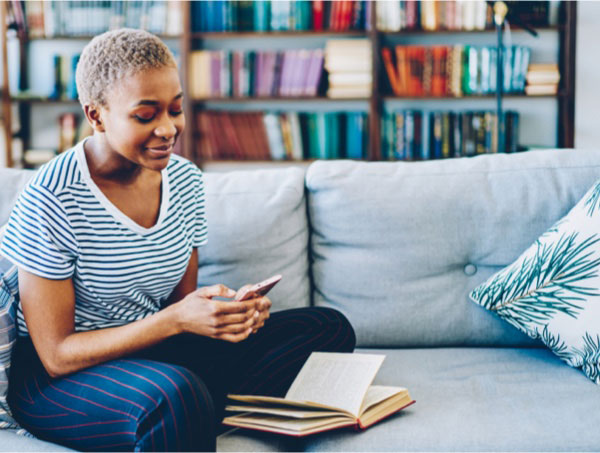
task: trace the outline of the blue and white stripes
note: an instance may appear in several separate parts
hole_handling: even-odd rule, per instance
[[[192,249],[206,243],[207,235],[202,175],[195,165],[179,156],[173,155],[162,173],[162,191],[160,212],[156,224],[149,228],[140,226],[118,209],[99,189],[90,176],[86,161],[82,142],[45,165],[25,189],[12,212],[0,250],[3,255],[18,266],[38,276],[50,279],[73,279],[76,295],[75,326],[78,331],[118,326],[143,318],[157,311],[184,274]],[[27,332],[20,309],[18,315],[20,333]]]

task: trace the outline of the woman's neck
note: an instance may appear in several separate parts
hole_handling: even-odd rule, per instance
[[[84,142],[84,151],[90,174],[93,178],[109,183],[117,183],[123,185],[128,185],[136,183],[145,172],[141,166],[129,160],[117,153],[111,150],[108,144],[103,141],[96,133]]]

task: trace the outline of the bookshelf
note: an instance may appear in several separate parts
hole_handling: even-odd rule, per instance
[[[327,98],[321,83],[317,96],[282,96],[232,97],[210,96],[195,99],[187,95],[184,106],[188,120],[182,143],[181,153],[202,166],[227,167],[228,161],[203,159],[197,147],[202,136],[195,118],[202,112],[242,112],[263,111],[298,112],[361,111],[365,113],[368,123],[368,141],[365,158],[369,160],[380,160],[382,156],[382,120],[387,112],[402,109],[420,109],[425,111],[466,109],[479,110],[493,110],[495,105],[493,94],[476,94],[462,97],[442,96],[397,96],[391,92],[382,57],[382,48],[400,45],[417,45],[430,46],[456,43],[493,45],[495,41],[494,29],[476,30],[428,30],[416,29],[396,31],[382,31],[377,28],[377,2],[365,2],[366,7],[371,9],[368,16],[370,20],[364,30],[347,29],[342,31],[323,30],[227,31],[192,31],[193,7],[188,1],[181,4],[182,25],[180,35],[167,37],[178,49],[182,79],[186,93],[190,93],[190,55],[197,50],[239,49],[256,51],[282,49],[323,48],[327,41],[333,39],[366,39],[371,50],[371,72],[372,88],[366,97]],[[550,55],[558,64],[561,76],[557,95],[545,95],[505,94],[505,108],[525,112],[530,120],[543,112],[552,121],[545,147],[572,147],[574,143],[575,58],[576,2],[561,1],[559,6],[558,23],[551,26],[535,27],[543,37],[537,41],[513,25],[511,34],[514,44],[525,40],[534,54],[541,46],[543,55]],[[37,110],[57,108],[77,110],[77,102],[70,100],[26,99],[13,97],[12,102],[22,127],[20,135],[25,149],[36,142],[32,138],[36,127],[30,123]],[[69,36],[54,35],[52,39],[59,47],[63,41],[75,41],[82,47],[91,35]],[[230,162],[231,166],[285,164],[303,164],[291,161],[277,162],[256,160]],[[24,55],[27,48],[40,39],[24,36],[19,42]],[[31,63],[21,58],[21,77],[29,77]],[[543,49],[546,41],[554,42],[552,50]],[[538,123],[525,124],[527,129],[533,129]],[[523,143],[530,146],[538,143]]]

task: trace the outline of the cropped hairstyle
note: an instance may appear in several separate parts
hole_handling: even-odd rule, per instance
[[[166,45],[156,36],[143,30],[123,28],[117,30],[109,31],[95,37],[86,45],[81,54],[76,71],[76,84],[81,105],[92,104],[107,106],[106,93],[116,83],[123,78],[148,69],[155,69],[165,67],[176,67],[175,59]]]

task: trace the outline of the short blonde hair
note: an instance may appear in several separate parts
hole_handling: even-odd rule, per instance
[[[76,82],[79,99],[82,106],[86,104],[96,104],[107,107],[106,93],[114,83],[127,76],[132,75],[144,70],[171,66],[176,67],[175,59],[169,49],[158,37],[144,30],[123,28],[117,30],[109,31],[95,37],[86,45],[81,54],[76,70]]]

